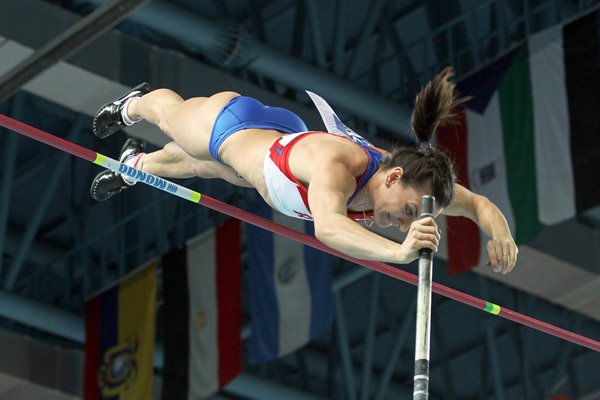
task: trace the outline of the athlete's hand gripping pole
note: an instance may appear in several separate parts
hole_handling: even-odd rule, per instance
[[[418,272],[418,285],[416,319],[415,363],[414,378],[413,400],[427,400],[429,388],[429,367],[430,345],[431,298],[432,282],[433,253],[431,249],[421,249],[420,252]],[[433,212],[435,204],[435,198],[432,196],[423,196],[421,202],[421,209],[420,218],[427,217],[433,217]]]

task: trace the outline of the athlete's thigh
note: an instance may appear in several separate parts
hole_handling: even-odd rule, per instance
[[[170,135],[177,144],[187,153],[193,157],[200,160],[212,160],[209,151],[209,143],[214,124],[218,115],[227,103],[233,98],[240,95],[234,92],[221,92],[207,98],[198,97],[189,99],[179,104],[175,105],[166,113],[167,117],[167,123]]]
[[[254,186],[232,168],[220,162],[212,160],[210,161],[201,161],[193,158],[192,166],[196,176],[209,179],[214,178],[222,179],[235,185],[248,188],[253,188]]]

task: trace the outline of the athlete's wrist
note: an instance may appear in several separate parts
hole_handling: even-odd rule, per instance
[[[406,247],[402,244],[398,244],[398,248],[394,249],[394,258],[391,262],[399,264],[406,264],[413,260],[409,259],[410,255],[409,252]]]

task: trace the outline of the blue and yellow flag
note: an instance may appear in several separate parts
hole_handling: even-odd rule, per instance
[[[84,400],[145,400],[153,398],[152,391],[153,365],[156,324],[156,261],[129,276],[117,285],[89,299],[86,303],[86,334],[84,384]]]

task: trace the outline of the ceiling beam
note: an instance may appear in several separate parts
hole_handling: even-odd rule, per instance
[[[12,289],[22,269],[26,257],[33,242],[34,238],[54,194],[59,187],[59,181],[63,174],[68,164],[70,158],[68,154],[60,154],[58,162],[50,177],[46,183],[44,192],[41,196],[36,209],[32,215],[22,239],[20,247],[13,260],[11,266],[3,283],[3,288],[7,290]],[[87,120],[82,114],[75,121],[68,136],[67,140],[71,141],[79,134]]]
[[[318,66],[323,69],[327,69],[327,58],[325,49],[323,45],[324,39],[321,29],[320,15],[315,0],[306,0],[307,15],[310,28],[310,32],[315,59]]]
[[[365,88],[347,81],[311,64],[255,40],[243,31],[241,25],[236,35],[232,34],[231,25],[224,26],[161,0],[156,0],[130,16],[130,20],[148,27],[178,40],[192,51],[198,51],[213,60],[216,53],[231,66],[243,67],[297,90],[313,90],[332,103],[357,116],[395,133],[402,139],[413,141],[412,137],[405,133],[409,131],[411,110],[410,105],[391,101]],[[103,0],[80,0],[79,2],[100,5]],[[235,48],[235,55],[230,51]],[[171,23],[165,24],[165,19]]]
[[[383,7],[387,0],[372,0],[368,13],[360,30],[361,34],[359,38],[349,61],[344,76],[350,81],[355,81],[359,73],[358,68],[359,64],[358,60],[369,58],[371,57],[366,53],[374,50],[369,44],[374,31],[380,20]]]
[[[150,0],[113,0],[97,9],[93,12],[80,20],[71,27],[45,44],[30,56],[0,78],[0,102],[4,101],[18,90],[26,83],[59,61],[64,59],[96,38],[117,24],[133,11]]]

